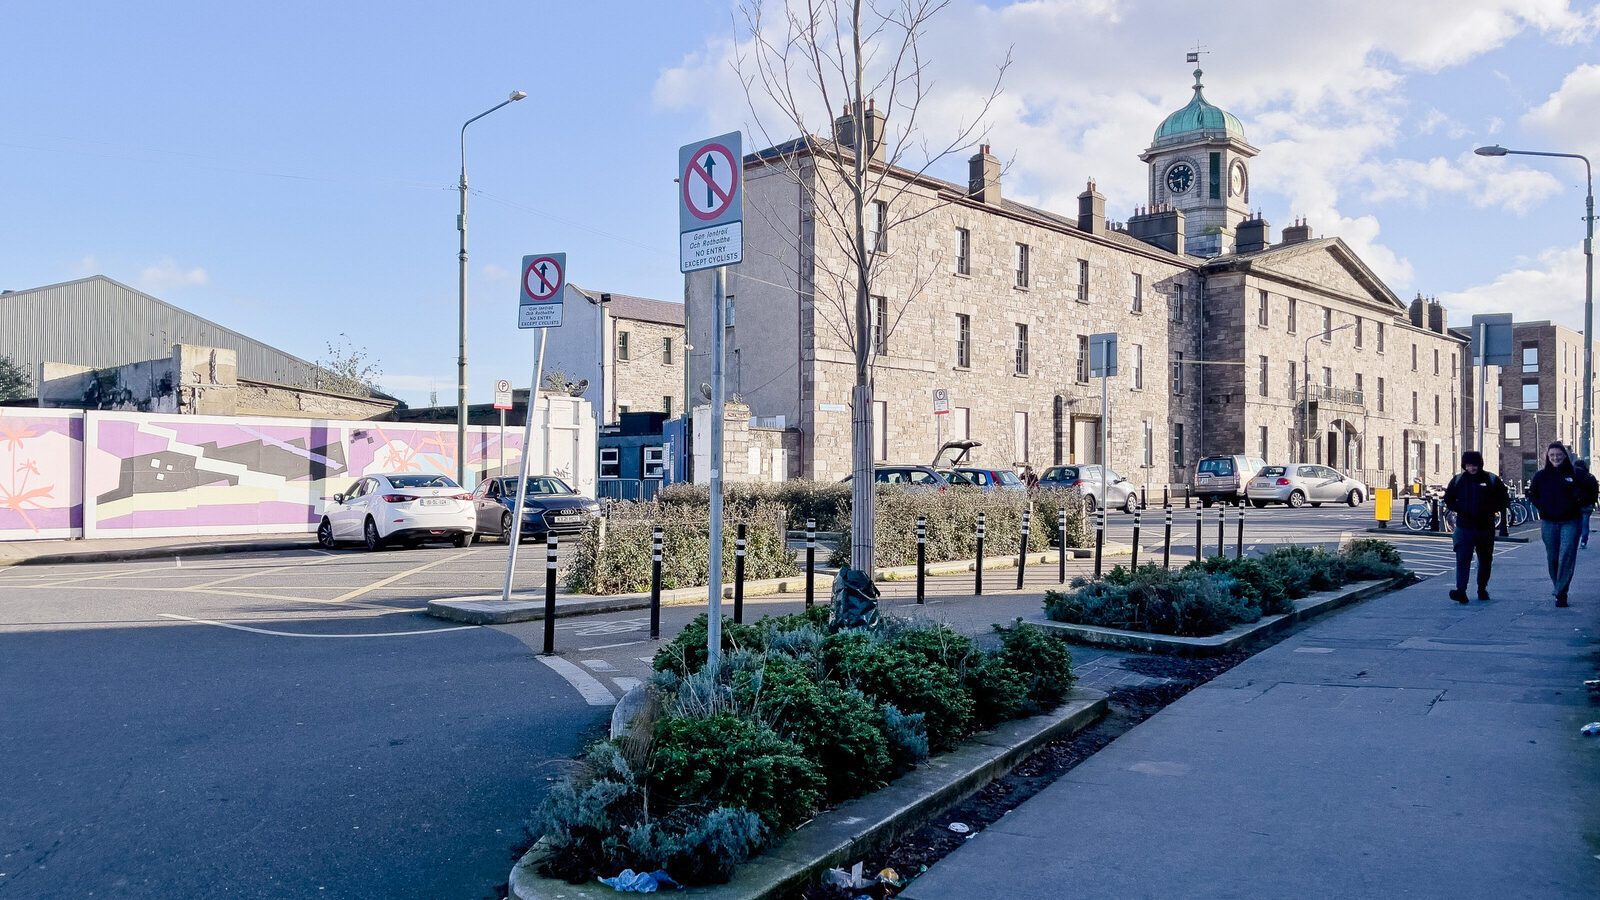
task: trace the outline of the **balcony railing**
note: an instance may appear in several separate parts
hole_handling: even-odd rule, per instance
[[[1306,389],[1306,396],[1313,401],[1356,407],[1365,407],[1364,391],[1352,389],[1341,388],[1318,384],[1311,384]],[[1294,398],[1300,399],[1298,386]]]

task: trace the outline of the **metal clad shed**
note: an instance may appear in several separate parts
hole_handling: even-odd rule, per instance
[[[230,349],[237,354],[237,371],[240,378],[286,384],[314,384],[316,365],[243,335],[104,276],[98,275],[74,281],[0,294],[0,355],[12,357],[37,378],[39,364],[46,361],[96,367],[108,367],[171,356],[173,344],[182,343]]]

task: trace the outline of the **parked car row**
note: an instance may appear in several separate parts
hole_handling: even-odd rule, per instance
[[[360,542],[370,551],[392,544],[413,548],[430,541],[444,541],[463,548],[479,537],[494,536],[508,541],[513,529],[518,481],[516,477],[488,478],[469,494],[453,478],[438,474],[391,473],[366,476],[356,481],[348,491],[336,493],[318,526],[317,541],[328,550],[343,542]],[[584,530],[590,518],[601,510],[598,502],[582,496],[558,477],[530,476],[525,499],[521,537],[541,541],[551,534],[568,534]]]

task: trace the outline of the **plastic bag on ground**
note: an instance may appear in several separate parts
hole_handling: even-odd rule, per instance
[[[654,893],[663,888],[674,888],[678,885],[663,869],[652,872],[635,872],[631,869],[626,869],[614,877],[597,879],[602,883],[620,892]]]

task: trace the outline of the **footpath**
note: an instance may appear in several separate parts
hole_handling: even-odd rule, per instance
[[[1600,737],[1581,736],[1581,726],[1600,717],[1583,684],[1600,669],[1600,550],[1581,550],[1570,609],[1554,608],[1539,541],[1496,555],[1492,601],[1462,606],[1447,599],[1447,574],[1317,620],[1176,702],[1103,749],[917,878],[902,896],[908,900],[952,900],[975,897],[1373,897],[1539,898],[1600,897]]]
[[[170,536],[166,537],[73,539],[28,541],[0,541],[0,568],[12,565],[102,562],[300,549],[316,546],[316,536],[309,532],[283,534],[208,536]]]

